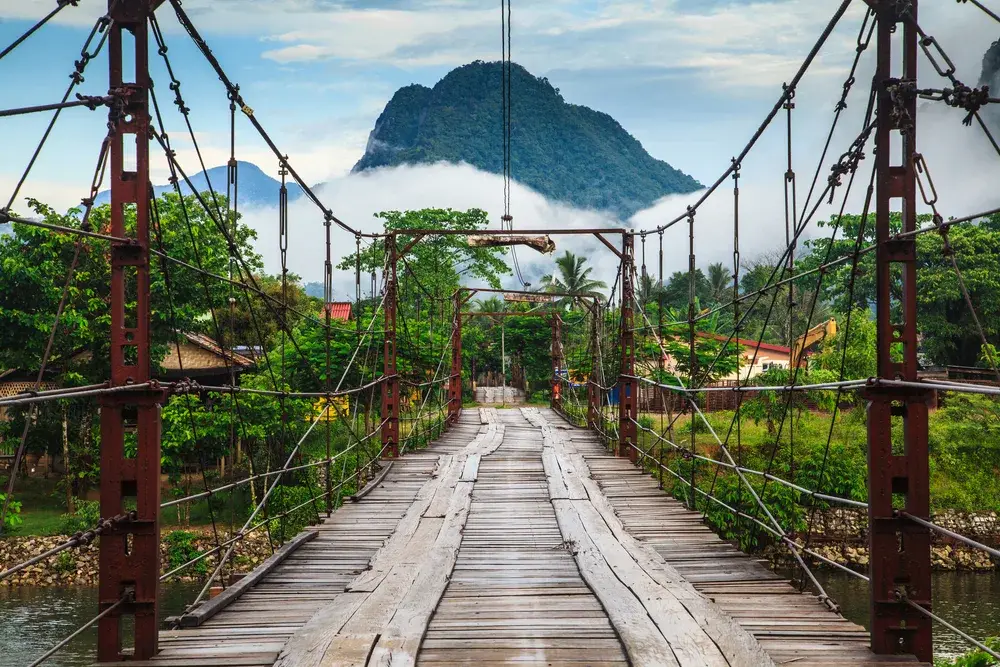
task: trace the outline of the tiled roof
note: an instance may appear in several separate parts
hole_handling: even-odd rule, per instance
[[[205,335],[188,332],[180,332],[184,339],[201,352],[194,351],[189,348],[185,351],[185,344],[181,345],[181,360],[177,359],[178,351],[177,346],[172,344],[168,346],[168,352],[162,363],[163,367],[168,370],[178,370],[182,367],[186,370],[226,367],[226,359],[230,358],[235,366],[245,368],[253,367],[256,363],[251,359],[238,353],[223,350],[216,341]]]
[[[777,345],[766,343],[759,343],[755,340],[741,339],[734,339],[738,344],[747,348],[765,350],[783,354],[790,355],[791,351],[789,347],[785,346]],[[699,336],[711,338],[717,340],[724,341],[729,340],[729,337],[721,334],[700,333]]]
[[[352,315],[352,304],[349,302],[333,302],[325,305],[325,309],[329,312],[331,320],[342,321],[346,322],[350,320]]]

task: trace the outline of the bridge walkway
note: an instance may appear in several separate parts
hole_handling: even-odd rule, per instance
[[[719,667],[790,665],[797,667],[854,667],[916,662],[910,656],[873,656],[865,632],[715,536],[696,514],[658,489],[656,480],[622,459],[608,454],[592,433],[568,425],[552,411],[529,408],[505,410],[466,410],[458,423],[430,448],[403,456],[363,500],[345,505],[315,530],[316,537],[300,546],[243,595],[197,627],[161,632],[161,654],[147,663],[120,663],[134,667],[329,667],[355,665],[423,665],[441,667],[537,664],[552,665]]]

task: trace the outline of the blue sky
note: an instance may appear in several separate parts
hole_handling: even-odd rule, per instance
[[[568,101],[610,113],[653,154],[708,184],[754,131],[839,3],[833,0],[513,0],[513,57],[537,76],[547,76]],[[308,182],[341,180],[363,152],[368,132],[395,89],[413,82],[431,86],[452,68],[476,59],[497,60],[500,52],[499,2],[472,0],[185,0],[184,4],[233,80],[241,85],[246,100]],[[59,17],[0,63],[0,107],[57,102],[88,30],[106,3],[101,0],[81,0],[79,7],[65,9]],[[67,110],[23,193],[67,207],[84,195],[105,125],[101,111]],[[856,0],[800,89],[796,113],[796,162],[810,175],[850,62],[864,3]],[[228,109],[224,90],[166,5],[158,13],[196,130],[211,167],[228,159]],[[975,84],[983,53],[1000,31],[970,5],[924,0],[920,22],[939,39],[956,62],[960,79]],[[45,117],[0,120],[0,193],[5,201],[44,127]],[[768,132],[744,171],[749,183],[779,184],[783,169],[783,131]],[[54,0],[0,0],[0,45],[5,45],[54,5]],[[153,53],[157,91],[182,163],[194,159],[171,99],[162,65]],[[243,119],[238,123],[238,156],[274,174],[276,162]],[[354,201],[351,194],[366,188],[344,185],[330,208],[362,219],[385,206],[385,197],[373,192],[370,201]],[[106,90],[106,60],[92,61],[82,92],[98,95]],[[492,180],[483,174],[477,185],[489,194],[480,205],[490,210],[500,201]],[[154,161],[154,179],[164,181],[163,159]],[[858,80],[862,89],[871,71],[866,63]],[[860,111],[864,101],[858,96],[847,117]],[[657,221],[659,213],[648,212],[639,219]],[[408,205],[409,201],[390,197],[392,205]],[[844,133],[838,153],[851,142]],[[412,180],[425,172],[407,171]]]

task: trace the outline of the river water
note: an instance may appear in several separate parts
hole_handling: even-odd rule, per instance
[[[6,587],[0,586],[0,664],[4,667],[25,667],[97,614],[97,587]],[[98,624],[94,624],[43,664],[53,667],[88,667],[94,661]],[[161,586],[160,618],[180,613],[186,604],[194,599],[201,587],[198,583],[180,582],[167,582]]]
[[[97,613],[97,588],[86,587],[80,588],[30,587],[14,588],[0,587],[0,666],[24,667]],[[936,613],[977,638],[1000,635],[1000,573],[980,574],[943,572],[932,575]],[[818,571],[817,576],[829,593],[842,607],[845,616],[862,625],[868,624],[868,594],[866,582],[837,571]],[[82,667],[90,664],[94,657],[97,630],[95,625],[83,633],[45,664],[55,667]],[[195,598],[200,587],[197,583],[174,582],[162,587],[161,617],[179,613],[187,602]],[[964,641],[944,628],[935,628],[936,655],[948,657],[964,652],[968,649]]]
[[[977,639],[1000,635],[1000,572],[982,573],[936,572],[932,574],[934,613]],[[856,623],[868,627],[869,607],[868,583],[862,580],[839,571],[815,571],[816,575],[830,596],[839,603],[845,616]],[[934,631],[935,656],[940,657],[951,657],[973,649],[967,642],[944,627],[935,624]]]

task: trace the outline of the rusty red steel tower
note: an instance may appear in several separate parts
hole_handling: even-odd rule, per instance
[[[462,329],[463,323],[461,310],[463,305],[462,290],[460,289],[455,292],[454,301],[455,319],[452,331],[452,348],[451,373],[448,383],[448,424],[456,424],[459,418],[462,406]]]
[[[633,301],[634,297],[634,233],[626,232],[623,237],[621,268],[621,318],[620,341],[621,350],[620,373],[618,381],[619,395],[619,435],[618,456],[627,456],[633,461],[637,460],[637,433],[636,424],[638,416],[638,384],[635,378],[635,346]]]
[[[114,100],[108,122],[113,134],[110,152],[111,205],[110,234],[121,239],[134,232],[130,242],[112,242],[110,250],[111,277],[110,384],[115,387],[137,386],[135,390],[106,395],[101,400],[101,469],[100,512],[105,519],[129,514],[130,520],[117,522],[101,537],[99,559],[99,607],[108,614],[100,619],[98,629],[98,661],[116,661],[127,657],[123,645],[123,616],[134,616],[134,659],[149,659],[157,653],[158,632],[160,472],[160,408],[165,394],[150,383],[150,230],[149,165],[150,135],[148,50],[148,19],[153,9],[153,0],[109,0],[109,89]],[[135,457],[126,455],[126,432],[135,435]],[[126,210],[135,210],[134,231],[126,228]],[[133,500],[136,506],[132,514],[125,509]],[[126,71],[126,63],[134,64],[134,72]]]
[[[601,361],[598,352],[598,318],[601,317],[600,304],[595,301],[592,311],[590,338],[590,348],[592,356],[592,364],[587,386],[587,401],[588,405],[587,418],[587,426],[591,429],[603,429],[602,402],[602,391],[598,385],[598,379],[603,376],[599,365]]]
[[[561,361],[563,357],[562,348],[562,320],[558,312],[553,312],[551,324],[552,328],[551,359],[552,369],[551,390],[550,403],[552,408],[558,410],[562,411],[561,387],[559,374],[561,369],[567,373],[567,383],[569,380],[569,372],[568,368],[561,368]]]
[[[868,390],[868,438],[871,614],[871,646],[876,654],[912,653],[921,661],[932,662],[931,621],[908,603],[930,609],[930,535],[927,529],[897,514],[896,509],[927,520],[929,514],[928,391],[918,388],[880,386]],[[877,16],[877,52],[876,203],[877,368],[879,377],[917,382],[917,360],[916,237],[893,238],[889,214],[894,202],[901,202],[902,232],[916,230],[916,90],[918,49],[917,0],[868,0]],[[894,78],[894,63],[901,76]],[[903,295],[895,302],[894,293]]]
[[[387,272],[384,307],[384,358],[381,398],[381,415],[383,422],[381,429],[381,441],[383,450],[389,458],[399,457],[399,413],[400,385],[397,373],[396,339],[397,305],[398,296],[397,267],[398,258],[397,239],[393,233],[385,237],[385,250],[387,258]]]

